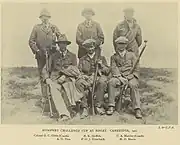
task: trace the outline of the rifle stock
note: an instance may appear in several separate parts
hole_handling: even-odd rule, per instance
[[[50,115],[51,118],[53,116],[52,107],[50,93],[50,87],[51,86],[47,85],[47,95],[48,99],[47,97],[49,103]],[[49,58],[47,50],[45,56],[46,54],[46,70],[48,74],[48,77],[50,77],[49,68]]]
[[[101,48],[99,48],[100,50],[98,51],[100,51],[98,55],[97,53],[97,56],[95,60],[95,66],[96,64],[95,69],[95,70],[93,82],[92,88],[91,99],[92,113],[93,116],[95,114],[94,105],[94,96],[96,84],[98,72],[98,68],[99,70],[97,60],[98,60],[101,54]],[[102,46],[102,43],[101,44]]]
[[[96,114],[95,113],[94,106],[94,96],[96,83],[98,71],[98,64],[96,64],[96,71],[95,71],[93,83],[91,97],[91,103],[92,111],[92,115]]]

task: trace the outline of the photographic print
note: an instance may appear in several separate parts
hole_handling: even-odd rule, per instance
[[[178,125],[178,4],[161,2],[157,3],[125,3],[111,2],[105,3],[101,2],[97,3],[27,3],[2,3],[1,8],[2,13],[1,24],[2,49],[1,86],[1,124],[45,124],[78,125],[163,125],[165,124]]]

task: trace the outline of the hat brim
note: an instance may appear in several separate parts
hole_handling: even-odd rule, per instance
[[[82,46],[87,49],[94,47],[95,49],[95,45],[93,44],[86,44]]]
[[[124,13],[134,13],[134,10],[123,10]]]
[[[115,44],[127,44],[129,43],[123,42],[118,42]]]
[[[62,43],[69,45],[72,43],[69,41],[56,41],[57,44]]]
[[[44,16],[50,18],[52,17],[47,15],[46,15],[42,15],[38,17],[40,18]]]
[[[82,12],[82,16],[83,16],[88,13],[89,15],[90,13],[93,17],[95,14],[94,12]]]

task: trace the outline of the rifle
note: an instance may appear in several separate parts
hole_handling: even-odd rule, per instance
[[[122,111],[122,101],[125,96],[127,88],[128,88],[128,84],[127,84],[125,85],[124,85],[121,91],[121,93],[118,99],[116,107],[117,112]],[[147,45],[146,46],[147,40],[144,40],[145,45],[143,47],[140,53],[140,54],[136,60],[132,68],[129,73],[130,74],[132,74],[136,68],[137,64],[138,64],[141,57]]]
[[[98,55],[97,53],[97,57],[95,59],[95,70],[93,82],[92,88],[91,99],[91,103],[92,107],[91,105],[92,109],[92,115],[96,114],[95,113],[94,106],[94,96],[96,84],[97,77],[99,68],[98,69],[98,65],[99,65],[97,61],[98,61],[99,57],[101,54],[101,48],[99,48],[100,50],[98,51],[100,51]]]
[[[49,105],[50,113],[50,117],[53,117],[52,107],[51,100],[50,90],[50,86],[48,84],[47,87],[47,97]],[[46,58],[46,70],[48,74],[48,79],[50,77],[49,68],[49,57],[47,49],[45,54]],[[46,105],[46,104],[44,104],[43,111],[43,113]]]

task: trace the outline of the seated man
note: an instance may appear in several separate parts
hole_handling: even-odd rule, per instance
[[[50,85],[50,91],[52,98],[53,101],[55,105],[55,109],[56,109],[60,117],[67,118],[67,119],[71,117],[72,117],[72,112],[71,108],[72,106],[76,106],[76,102],[80,100],[82,96],[77,90],[75,86],[75,80],[80,74],[79,69],[78,71],[76,56],[68,50],[67,49],[67,45],[71,44],[71,42],[67,40],[66,36],[62,35],[56,43],[58,44],[59,48],[57,52],[50,56],[49,61],[49,66],[48,71],[45,67],[43,70],[43,77],[45,82],[49,85]],[[50,72],[50,77],[48,73],[48,72]]]
[[[114,110],[115,104],[115,98],[119,93],[121,90],[120,91],[120,86],[124,84],[128,84],[130,88],[130,94],[132,102],[133,109],[135,110],[135,115],[138,119],[142,118],[140,106],[140,96],[138,88],[138,81],[139,77],[138,76],[139,67],[137,64],[135,71],[131,74],[129,74],[129,73],[133,66],[136,60],[136,56],[131,52],[128,52],[126,49],[128,43],[128,39],[122,35],[115,40],[117,52],[112,56],[111,57],[111,69],[112,77],[109,81],[108,86],[109,106],[109,108],[107,112],[107,114],[112,115]]]
[[[83,113],[81,114],[81,118],[84,118],[88,116],[87,105],[87,100],[88,94],[93,83],[94,76],[96,64],[96,60],[97,56],[95,52],[95,41],[92,39],[88,39],[83,43],[85,48],[87,49],[87,54],[81,58],[80,57],[79,64],[79,69],[82,74],[82,75],[78,80],[77,78],[76,86],[80,91],[84,93],[84,96],[82,100],[83,104],[82,109],[83,107]],[[99,56],[97,62],[99,66],[98,68],[99,68],[98,76],[96,85],[95,94],[96,98],[95,107],[95,111],[98,112],[96,113],[101,115],[105,114],[105,111],[103,106],[104,104],[104,97],[105,91],[107,88],[107,75],[108,75],[110,70],[108,68],[106,60],[104,56]]]

